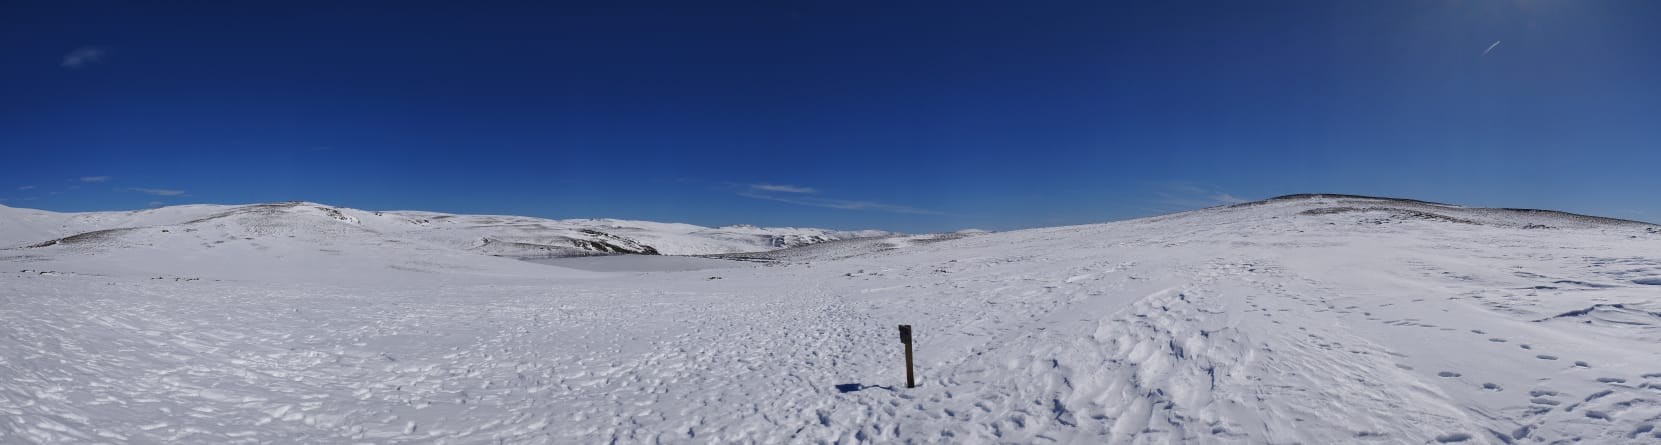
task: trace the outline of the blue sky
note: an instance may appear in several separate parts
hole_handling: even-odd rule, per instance
[[[305,200],[358,208],[516,214],[558,218],[614,217],[720,225],[737,223],[902,230],[1005,229],[1114,220],[1293,193],[1326,192],[1395,196],[1472,205],[1546,208],[1661,222],[1661,119],[1660,1],[1155,2],[587,2],[105,2],[45,1],[0,4],[0,205],[65,211],[133,209],[164,204]]]

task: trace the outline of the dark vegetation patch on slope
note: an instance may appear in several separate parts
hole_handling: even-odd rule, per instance
[[[285,210],[293,208],[304,204],[303,202],[295,201],[288,202],[266,203],[241,206],[222,212],[193,220],[187,221],[183,224],[187,225],[192,224],[196,224],[239,215],[250,214],[259,214],[266,215],[277,214]]]
[[[1502,221],[1490,221],[1505,225],[1513,225],[1528,229],[1547,229],[1556,227],[1544,222],[1573,225],[1642,227],[1650,233],[1661,234],[1661,225],[1623,219],[1585,215],[1552,210],[1513,208],[1492,208],[1466,207],[1421,200],[1342,194],[1292,194],[1252,202],[1229,205],[1220,208],[1248,208],[1272,203],[1323,199],[1335,201],[1331,210],[1313,209],[1304,213],[1309,215],[1330,214],[1367,210],[1407,212],[1405,216],[1450,222],[1481,224],[1488,218],[1503,220],[1534,221],[1512,224]]]
[[[1512,208],[1497,208],[1495,209],[1478,209],[1485,211],[1504,212],[1525,215],[1547,216],[1588,223],[1616,225],[1629,225],[1650,226],[1650,230],[1653,234],[1661,230],[1654,224],[1638,221],[1615,218],[1586,215],[1552,210]]]
[[[1404,219],[1415,219],[1448,222],[1466,224],[1481,225],[1476,221],[1423,211],[1407,209],[1384,207],[1325,207],[1306,210],[1298,213],[1304,215],[1321,215],[1357,212],[1385,212]]]
[[[707,258],[770,263],[775,262],[821,260],[847,258],[891,250],[892,246],[885,246],[884,240],[895,238],[891,236],[867,237],[836,240],[769,251],[704,255],[696,255]]]
[[[1449,207],[1459,207],[1454,205],[1418,200],[1400,198],[1378,197],[1361,195],[1339,194],[1294,194],[1279,196],[1257,201],[1229,205],[1228,208],[1249,207],[1278,202],[1314,199],[1347,199],[1381,201],[1408,204],[1431,205]]]
[[[99,244],[113,240],[119,234],[136,229],[130,228],[120,228],[116,229],[111,229],[92,231],[47,241],[31,245],[25,246],[25,248],[39,248],[60,245],[69,246],[74,245]]]

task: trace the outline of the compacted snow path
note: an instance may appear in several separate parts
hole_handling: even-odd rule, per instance
[[[1380,223],[1364,213],[1297,214],[1312,204],[1295,201],[1109,224],[935,239],[832,244],[771,257],[778,261],[699,270],[576,272],[553,266],[488,275],[452,269],[414,273],[388,265],[380,276],[368,265],[352,277],[308,280],[302,266],[290,280],[233,274],[156,276],[90,261],[67,251],[13,250],[0,262],[0,443],[1564,443],[1661,443],[1661,285],[1661,236],[1604,228],[1524,229],[1417,219]],[[915,326],[919,387],[906,390],[896,324]]]

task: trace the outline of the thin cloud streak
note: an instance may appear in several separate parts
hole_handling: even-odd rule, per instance
[[[1491,52],[1498,46],[1501,44],[1502,40],[1497,40],[1488,47],[1483,51],[1482,56],[1486,56]]]
[[[95,63],[100,62],[107,53],[101,48],[93,46],[83,46],[72,51],[64,56],[60,66],[72,69],[78,69],[84,66]]]
[[[1247,202],[1247,200],[1239,198],[1223,192],[1218,192],[1211,196],[1211,199],[1216,202],[1226,204],[1235,204]]]
[[[788,185],[758,184],[750,184],[751,190],[769,192],[793,193],[802,194],[813,194],[818,192],[813,188]]]
[[[1185,181],[1171,181],[1153,184],[1157,188],[1153,194],[1152,203],[1157,204],[1164,212],[1190,210],[1217,206],[1244,203],[1250,200],[1237,197],[1229,193],[1207,186]]]
[[[32,185],[24,185],[26,186],[21,186],[16,189],[20,191],[30,190],[36,188],[36,186]]]
[[[109,181],[112,178],[109,176],[88,176],[86,177],[81,177],[80,180],[81,182],[92,183],[100,183]]]
[[[158,189],[140,188],[129,188],[128,190],[144,193],[157,196],[177,196],[185,194],[187,191],[179,190]]]
[[[751,191],[744,191],[737,194],[741,196],[756,199],[767,200],[805,206],[850,210],[870,210],[906,214],[929,215],[944,215],[940,212],[901,205],[886,204],[877,202],[833,199],[807,196],[783,196],[773,195]]]

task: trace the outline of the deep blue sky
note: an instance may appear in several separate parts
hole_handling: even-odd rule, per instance
[[[1471,205],[1544,208],[1661,221],[1661,35],[1661,1],[1352,1],[1264,2],[784,2],[127,2],[0,2],[0,196],[8,206],[67,211],[131,209],[163,204],[306,200],[358,208],[518,214],[558,218],[613,217],[718,225],[739,223],[926,231],[1012,228],[1105,221],[1300,192],[1333,192],[1406,197]]]

